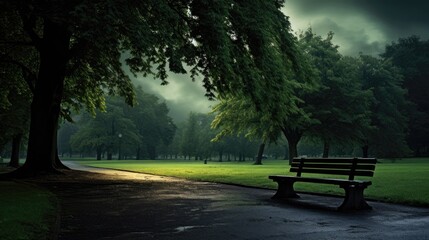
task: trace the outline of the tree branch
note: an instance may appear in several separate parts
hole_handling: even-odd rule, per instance
[[[32,42],[16,41],[0,41],[0,45],[7,45],[22,46],[34,46],[34,43]]]
[[[74,71],[75,71],[82,65],[82,61],[81,61],[77,59],[81,59],[82,55],[85,54],[89,45],[89,41],[84,39],[82,39],[82,40],[73,45],[69,51],[68,56],[69,62],[74,62],[69,60],[75,59],[74,64],[71,64],[73,65],[67,67],[66,72],[66,76],[68,76],[72,75]]]
[[[34,28],[36,24],[36,16],[33,14],[32,14],[28,17],[22,12],[20,12],[20,16],[22,20],[23,24],[23,28],[24,30],[28,35],[32,41],[33,45],[39,50],[40,50],[42,42],[42,40],[34,30]]]
[[[8,58],[8,60],[0,60],[0,62],[3,62],[13,64],[21,68],[23,74],[23,78],[26,82],[31,92],[34,93],[35,87],[35,83],[37,79],[37,77],[35,73],[30,69],[22,63],[18,61]]]

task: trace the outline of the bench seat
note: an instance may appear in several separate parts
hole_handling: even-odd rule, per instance
[[[311,159],[301,158],[294,158],[291,168],[291,172],[297,172],[297,176],[275,175],[268,176],[270,179],[278,183],[278,188],[276,193],[272,198],[277,199],[297,198],[300,196],[295,192],[294,185],[295,182],[302,182],[337,185],[345,191],[344,201],[337,209],[343,211],[354,210],[373,209],[365,202],[363,191],[373,183],[368,180],[354,180],[355,175],[360,176],[372,176],[375,168],[376,159],[343,158],[325,159],[315,158]],[[332,178],[302,177],[301,175],[303,172],[316,173],[328,175],[348,175],[348,179]]]

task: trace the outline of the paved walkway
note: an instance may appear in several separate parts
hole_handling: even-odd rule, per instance
[[[132,239],[200,239],[205,240],[214,239],[218,240],[237,239],[318,239],[390,239],[429,239],[429,209],[370,202],[374,210],[347,214],[334,211],[331,207],[340,205],[341,199],[308,195],[303,195],[301,200],[306,199],[303,204],[278,202],[270,200],[275,191],[210,183],[189,181],[173,178],[111,170],[83,167],[70,162],[66,164],[75,169],[89,171],[94,175],[99,177],[86,182],[65,182],[53,183],[47,186],[60,197],[62,210],[59,239],[106,239]]]

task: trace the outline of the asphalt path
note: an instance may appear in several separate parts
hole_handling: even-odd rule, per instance
[[[119,240],[150,239],[222,240],[229,239],[318,239],[390,239],[429,239],[429,209],[374,202],[368,202],[373,207],[373,211],[366,211],[342,213],[334,210],[341,202],[340,198],[302,194],[301,199],[292,202],[276,201],[270,199],[275,192],[271,190],[241,187],[222,184],[190,181],[169,177],[164,177],[145,174],[86,167],[68,161],[67,165],[76,170],[85,171],[77,177],[62,181],[54,181],[44,184],[60,198],[61,214],[58,239],[88,239]]]

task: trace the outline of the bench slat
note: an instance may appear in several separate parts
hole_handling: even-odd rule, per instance
[[[339,184],[337,185],[345,184],[349,185],[358,184],[368,186],[372,184],[372,182],[368,180],[353,180],[341,179],[325,178],[321,178],[301,177],[297,177],[282,175],[272,175],[268,178],[278,182],[289,180],[303,182],[323,183],[328,184]]]
[[[352,167],[352,163],[342,164],[335,164],[315,163],[310,163],[304,162],[302,166],[304,167],[302,168],[313,168],[332,169],[351,169]],[[375,165],[368,165],[370,164],[361,165],[359,164],[355,166],[357,170],[375,170]],[[299,168],[300,167],[300,163],[293,163],[292,162],[291,167],[295,168]]]
[[[292,162],[294,163],[298,163],[303,159],[304,162],[307,163],[352,163],[354,159],[354,158],[294,158]],[[378,161],[374,158],[356,158],[357,163],[359,164],[363,163],[370,164],[376,164],[377,162]]]
[[[317,169],[307,168],[303,168],[300,172],[307,173],[328,174],[339,175],[350,175],[351,171],[351,170],[331,169]],[[367,176],[372,177],[374,174],[374,172],[372,171],[359,170],[355,170],[353,175],[356,176]],[[297,168],[292,168],[291,167],[290,172],[297,172],[300,170]]]

